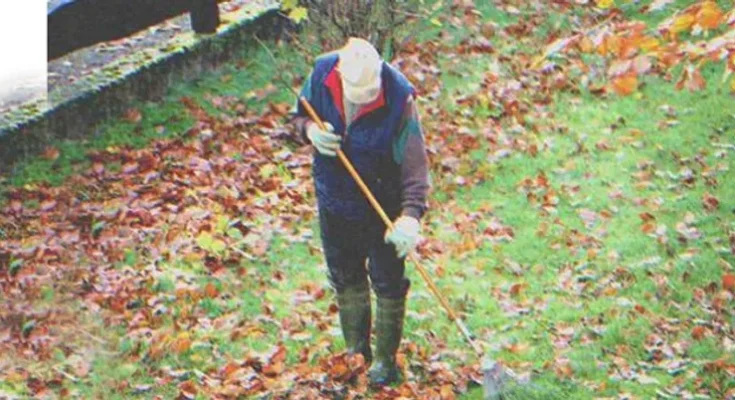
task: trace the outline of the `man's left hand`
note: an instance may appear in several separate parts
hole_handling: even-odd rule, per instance
[[[420,233],[421,227],[419,221],[415,218],[407,216],[401,216],[394,222],[392,230],[388,230],[385,235],[385,243],[391,243],[395,246],[397,254],[400,258],[406,257],[409,253],[415,249],[420,238]]]

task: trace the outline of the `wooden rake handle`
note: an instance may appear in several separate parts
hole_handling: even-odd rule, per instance
[[[427,285],[430,291],[441,304],[447,313],[450,319],[455,322],[460,331],[471,346],[478,356],[482,357],[484,353],[468,329],[452,308],[446,298],[433,281],[425,268],[419,262],[417,258],[414,254],[409,254],[408,258],[415,266],[417,270]],[[337,149],[337,155],[370,203],[386,225],[388,229],[393,229],[393,223],[354,167],[341,149]],[[322,130],[327,131],[326,127],[306,98],[302,96],[298,99],[311,118]]]

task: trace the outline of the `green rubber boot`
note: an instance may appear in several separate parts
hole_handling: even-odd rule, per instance
[[[337,293],[337,300],[339,307],[339,314],[340,322],[348,353],[353,354],[363,354],[366,363],[372,362],[372,354],[370,344],[371,318],[371,308],[370,289],[367,283],[363,286],[351,287],[345,288],[342,294]]]
[[[394,299],[382,298],[378,297],[377,302],[377,308],[376,329],[377,341],[375,359],[369,371],[370,382],[372,386],[384,386],[399,382],[403,380],[402,374],[396,363],[396,354],[399,347],[402,336],[406,298]]]

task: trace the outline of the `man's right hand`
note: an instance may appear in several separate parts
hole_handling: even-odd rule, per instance
[[[337,151],[340,147],[341,138],[333,133],[334,130],[332,125],[328,123],[324,123],[328,131],[322,131],[316,123],[312,122],[308,124],[306,133],[308,138],[320,154],[332,157],[336,156]]]

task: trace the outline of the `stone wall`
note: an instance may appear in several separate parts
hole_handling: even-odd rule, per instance
[[[279,13],[278,7],[274,6],[255,16],[241,19],[221,29],[214,35],[197,37],[193,43],[147,63],[119,77],[107,79],[98,85],[93,85],[73,93],[51,94],[47,105],[26,105],[21,114],[0,117],[0,170],[7,171],[19,160],[37,153],[54,139],[76,139],[93,136],[99,123],[106,119],[118,116],[136,101],[159,100],[175,82],[195,79],[203,73],[219,67],[235,59],[248,47],[258,45],[253,38],[253,34],[265,39],[277,37],[293,25]]]

